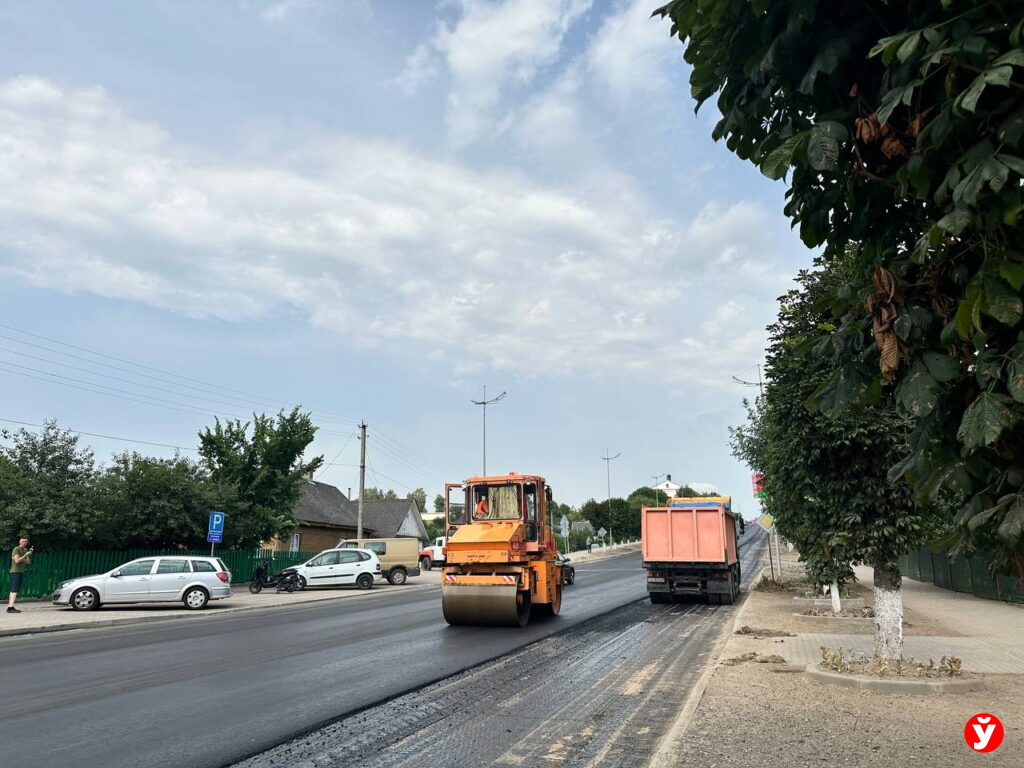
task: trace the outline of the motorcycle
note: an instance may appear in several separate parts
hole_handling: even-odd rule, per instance
[[[293,568],[287,568],[272,576],[268,575],[268,566],[262,565],[256,568],[253,577],[249,585],[249,591],[254,594],[259,594],[265,587],[275,587],[277,592],[285,591],[290,593],[301,589],[301,583],[297,571]]]

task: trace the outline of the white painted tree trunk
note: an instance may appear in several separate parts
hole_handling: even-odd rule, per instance
[[[903,644],[902,578],[898,567],[892,563],[876,563],[874,567],[874,608],[875,616],[874,655],[885,660],[897,660],[902,658]]]
[[[841,607],[840,593],[838,581],[834,579],[830,586],[832,608],[833,612],[837,614],[841,612],[842,608]]]

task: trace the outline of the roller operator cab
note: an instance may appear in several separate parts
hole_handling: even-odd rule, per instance
[[[475,625],[526,626],[532,613],[557,615],[560,610],[562,591],[562,567],[556,563],[556,542],[547,521],[547,511],[551,501],[551,490],[542,476],[511,474],[501,476],[471,477],[463,483],[446,485],[446,526],[445,565],[442,572],[442,605],[444,617],[450,625]]]

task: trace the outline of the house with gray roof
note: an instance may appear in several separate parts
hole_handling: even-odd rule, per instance
[[[364,537],[383,538],[416,538],[425,543],[429,538],[417,505],[413,499],[405,498],[403,499],[368,500],[363,502],[363,515]],[[352,509],[357,509],[358,501],[351,501]],[[367,528],[372,529],[372,533],[367,532]]]
[[[275,551],[316,552],[336,546],[340,538],[355,538],[357,522],[355,505],[337,488],[329,484],[308,479],[303,481],[300,499],[293,513],[299,525],[287,536],[272,541],[272,547]],[[373,525],[364,520],[364,537],[380,537]]]

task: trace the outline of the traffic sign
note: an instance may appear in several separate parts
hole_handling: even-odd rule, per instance
[[[569,534],[569,521],[567,517],[563,515],[560,520],[560,534],[563,538],[567,538]]]
[[[223,533],[225,518],[225,514],[217,511],[211,511],[209,518],[208,533]]]
[[[223,539],[224,527],[226,515],[222,512],[216,511],[211,511],[209,518],[207,542],[211,543],[211,557],[213,552],[213,544],[218,543],[222,543]]]
[[[774,528],[775,522],[773,516],[767,513],[760,515],[756,522],[765,530],[770,532]]]
[[[597,534],[599,538],[603,538],[607,533],[606,528],[605,530],[602,526],[597,532]]]

